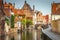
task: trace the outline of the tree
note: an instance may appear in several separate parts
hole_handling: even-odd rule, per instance
[[[26,25],[28,29],[29,25],[32,25],[33,24],[32,20],[28,19],[26,21]]]
[[[21,22],[21,23],[23,26],[27,25],[25,26],[30,27],[28,26],[33,24],[32,20],[28,19],[26,19],[24,18]]]
[[[21,23],[25,29],[26,22],[26,19],[24,19],[26,18],[22,19]]]
[[[8,25],[9,25],[10,21],[7,17],[5,17],[5,21],[7,24]]]
[[[11,15],[11,28],[14,28],[14,20],[15,16],[13,15]]]

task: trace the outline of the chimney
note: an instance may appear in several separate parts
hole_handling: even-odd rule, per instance
[[[35,5],[33,5],[33,12],[35,9]]]

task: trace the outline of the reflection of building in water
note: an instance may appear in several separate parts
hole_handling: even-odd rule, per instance
[[[21,38],[21,34],[22,33],[18,34],[17,40],[23,40]]]
[[[40,33],[38,29],[37,34],[37,40],[38,40],[42,39],[40,37]]]
[[[39,30],[33,30],[32,34],[33,36],[33,40],[40,40],[41,38],[41,31]]]
[[[5,40],[5,36],[0,36],[0,40]]]
[[[21,34],[19,33],[20,34],[16,33],[12,33],[14,34],[10,34],[6,36],[5,35],[5,40],[21,40]]]
[[[32,34],[33,38],[33,40],[37,40],[37,34],[36,30],[33,30]]]
[[[29,31],[25,31],[18,33],[12,33],[8,35],[3,36],[1,37],[0,35],[0,39],[3,40],[40,40],[41,36],[40,38],[40,30],[27,30]]]

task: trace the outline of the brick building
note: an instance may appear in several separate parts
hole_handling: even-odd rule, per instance
[[[47,23],[48,21],[48,16],[43,16],[41,12],[38,11],[38,12],[35,11],[35,7],[34,4],[32,9],[29,4],[28,5],[27,1],[25,1],[23,7],[21,9],[17,9],[15,8],[15,4],[10,3],[6,3],[5,1],[4,6],[4,11],[7,16],[10,16],[11,14],[11,12],[13,12],[15,16],[16,16],[14,21],[16,22],[20,21],[25,17],[27,19],[29,19],[33,21],[33,24],[38,23],[36,24],[43,23]],[[36,13],[36,17],[35,19],[35,15]]]
[[[14,5],[10,3],[6,3],[5,1],[4,6],[5,14],[8,16],[10,16],[10,13],[7,13],[11,10],[14,14],[14,15],[18,15],[22,16],[20,15],[24,16],[25,15],[27,19],[31,19],[32,21],[34,12],[34,6],[33,9],[31,8],[29,4],[25,1],[23,7],[20,9],[16,9],[15,7],[15,3]],[[27,16],[27,14],[28,14],[28,15]]]
[[[3,10],[4,8],[3,4],[3,0],[0,0],[0,34],[3,35],[4,34],[4,30],[5,26],[4,28],[5,20],[5,16],[4,18],[5,14]]]
[[[60,3],[52,3],[52,12],[51,10],[52,14],[51,12],[52,17],[52,20],[55,20],[60,19]]]
[[[4,5],[4,11],[6,16],[9,17],[10,17],[12,12],[14,13],[15,17],[14,22],[15,20],[15,24],[14,24],[16,28],[18,26],[18,22],[22,22],[21,21],[25,16],[25,19],[29,19],[33,21],[34,9],[34,5],[32,10],[32,8],[31,8],[29,4],[25,1],[23,7],[21,9],[17,9],[15,8],[15,4],[5,2]]]
[[[52,31],[60,34],[60,3],[52,3],[52,9],[51,20],[52,18],[51,23]]]

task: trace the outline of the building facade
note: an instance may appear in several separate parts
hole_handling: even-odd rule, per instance
[[[25,18],[25,19],[29,19],[29,20],[33,21],[34,9],[34,5],[32,10],[32,8],[31,8],[29,4],[25,1],[23,7],[21,9],[17,9],[15,8],[15,4],[5,2],[4,5],[4,10],[5,14],[7,17],[11,17],[11,13],[13,12],[15,16],[15,20],[14,18],[15,24],[14,22],[15,27],[19,27],[18,26],[21,27],[21,21]],[[20,25],[20,26],[19,26],[19,25]]]
[[[52,3],[52,9],[51,20],[52,18],[51,23],[52,31],[60,34],[60,3]]]
[[[41,15],[43,14],[39,11],[35,13],[33,20],[34,24],[48,24],[49,16],[50,15]]]
[[[52,20],[56,20],[60,19],[60,3],[52,3],[52,12],[51,10],[52,14],[51,13],[52,16]]]
[[[10,13],[8,13],[9,11],[7,10],[11,10],[14,14],[15,15],[23,15],[21,16],[25,15],[27,19],[31,19],[32,21],[34,12],[34,5],[32,10],[32,8],[31,8],[29,4],[25,1],[23,7],[21,9],[17,9],[15,8],[15,4],[10,3],[6,3],[5,1],[4,5],[4,9],[8,11],[5,11],[7,16],[10,16]],[[28,14],[28,15],[27,16],[27,14]]]
[[[20,21],[21,24],[21,20],[25,18],[25,19],[29,19],[29,20],[33,21],[34,26],[36,24],[41,24],[46,23],[47,25],[48,21],[48,16],[43,16],[41,12],[38,11],[37,13],[35,10],[35,6],[33,5],[32,9],[29,4],[28,5],[27,1],[25,1],[23,7],[19,9],[17,9],[15,8],[15,4],[10,3],[6,3],[5,1],[4,6],[4,11],[6,15],[7,16],[11,16],[11,12],[13,12],[15,16],[15,20],[14,18],[15,23],[15,27],[17,27]]]
[[[0,33],[1,35],[4,34],[4,30],[5,26],[4,28],[5,22],[5,16],[4,18],[5,15],[3,10],[4,8],[3,4],[3,0],[0,0]]]

